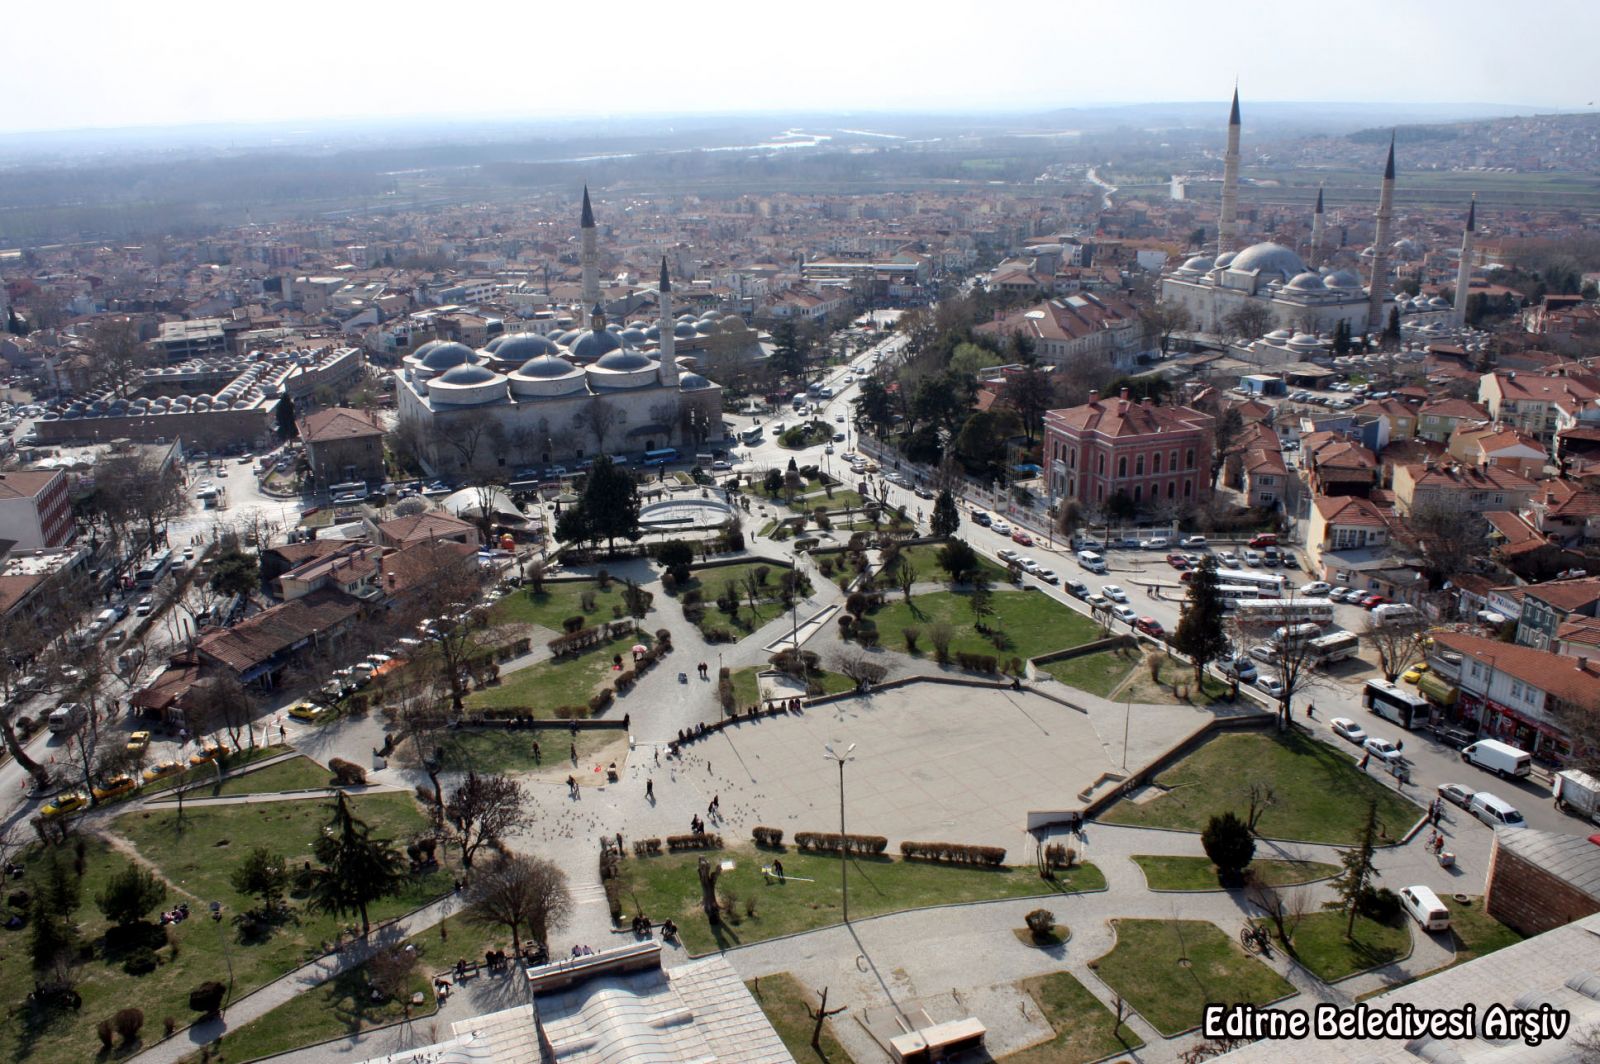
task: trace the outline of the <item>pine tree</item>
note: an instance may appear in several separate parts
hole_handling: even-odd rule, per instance
[[[369,906],[373,902],[397,892],[409,878],[404,869],[404,859],[389,840],[370,837],[370,826],[353,815],[343,791],[337,794],[333,816],[327,828],[313,846],[314,854],[323,867],[313,873],[309,905],[314,910],[340,916],[353,912],[360,913],[364,937],[370,931]]]
[[[1325,908],[1345,911],[1347,915],[1346,939],[1353,938],[1354,921],[1363,900],[1371,889],[1371,882],[1380,876],[1373,863],[1378,831],[1378,822],[1375,801],[1370,801],[1358,844],[1341,852],[1340,859],[1344,871],[1331,882],[1339,900],[1324,903]]]
[[[930,527],[933,535],[942,538],[947,538],[955,533],[960,523],[960,515],[952,494],[948,489],[942,489],[937,497],[930,518]]]
[[[295,403],[291,396],[285,393],[277,405],[275,411],[276,415],[277,433],[281,439],[286,440],[297,438],[298,432]]]
[[[635,483],[629,474],[616,468],[609,457],[601,456],[595,460],[578,507],[582,510],[592,538],[606,537],[609,550],[618,536],[635,541],[639,536],[639,500]]]
[[[1195,683],[1198,691],[1203,680],[1205,666],[1226,653],[1227,641],[1223,623],[1223,603],[1218,591],[1215,559],[1207,555],[1191,575],[1188,594],[1172,644],[1182,653],[1191,658],[1195,671]]]

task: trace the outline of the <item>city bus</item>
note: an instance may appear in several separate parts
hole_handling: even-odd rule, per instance
[[[646,466],[662,466],[678,461],[678,452],[674,447],[645,451],[644,459],[642,464]]]
[[[172,551],[168,549],[160,552],[138,570],[135,579],[136,586],[141,589],[147,589],[153,586],[163,578],[171,565],[172,557]]]
[[[765,430],[760,426],[754,426],[747,429],[742,433],[741,438],[742,442],[747,445],[755,445],[761,443],[765,434]]]
[[[1235,610],[1240,602],[1257,599],[1261,593],[1259,588],[1248,586],[1237,586],[1223,585],[1215,589],[1224,609]]]
[[[1334,620],[1334,609],[1331,601],[1324,599],[1270,599],[1254,598],[1238,602],[1239,621],[1246,623],[1283,625],[1288,624],[1309,624],[1328,625]]]
[[[353,481],[331,485],[328,489],[329,496],[335,496],[359,494],[364,498],[368,490],[366,482],[362,481]]]
[[[1324,666],[1348,659],[1354,656],[1359,648],[1359,639],[1356,633],[1345,631],[1338,631],[1314,638],[1308,643],[1308,653],[1314,666]]]
[[[1375,678],[1365,684],[1361,703],[1371,712],[1382,718],[1393,722],[1408,730],[1429,719],[1431,712],[1430,705],[1422,696],[1405,691],[1390,682]]]
[[[1255,587],[1258,591],[1258,597],[1263,597],[1267,594],[1276,597],[1285,594],[1286,578],[1280,574],[1244,570],[1226,569],[1218,569],[1215,574],[1217,583],[1221,585]],[[1192,579],[1194,570],[1186,570],[1179,575],[1180,582],[1187,583]]]

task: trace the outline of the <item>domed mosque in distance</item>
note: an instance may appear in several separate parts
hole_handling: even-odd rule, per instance
[[[585,188],[581,220],[584,303],[592,308],[588,328],[551,337],[527,333],[498,336],[481,352],[459,343],[434,341],[418,347],[396,370],[398,423],[419,441],[424,461],[435,475],[496,472],[509,476],[524,467],[570,464],[604,453],[620,457],[669,447],[693,454],[698,447],[723,441],[722,388],[698,373],[681,373],[676,353],[676,338],[697,335],[694,325],[674,320],[666,258],[661,263],[659,323],[647,331],[608,325],[599,299],[598,262],[592,208]]]

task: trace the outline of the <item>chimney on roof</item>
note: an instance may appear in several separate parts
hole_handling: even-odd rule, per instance
[[[1120,399],[1125,401],[1129,399],[1130,392],[1128,387],[1125,386],[1121,388],[1120,395]]]
[[[1098,389],[1091,389],[1088,394],[1088,403],[1091,404],[1097,403],[1100,397],[1100,393]]]

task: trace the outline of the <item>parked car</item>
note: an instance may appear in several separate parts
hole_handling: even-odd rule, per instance
[[[1101,593],[1114,602],[1123,603],[1127,603],[1129,600],[1127,593],[1120,586],[1112,584],[1108,584],[1101,587]]]
[[[1052,569],[1039,569],[1034,575],[1040,580],[1046,583],[1053,585],[1059,583],[1059,577]]]
[[[1208,544],[1205,535],[1191,535],[1181,539],[1179,545],[1182,547],[1190,549],[1208,549]]]
[[[1012,532],[1011,526],[1005,521],[996,519],[991,521],[989,526],[992,531],[1000,535],[1010,536]]]
[[[80,792],[69,792],[57,796],[41,808],[40,812],[43,816],[50,817],[62,815],[80,810],[88,805],[89,800],[88,796]]]
[[[1176,569],[1182,570],[1188,568],[1190,563],[1184,555],[1175,553],[1166,555],[1165,561]]]
[[[128,793],[136,789],[138,785],[136,781],[127,775],[116,775],[106,780],[99,786],[92,788],[92,792],[96,800],[103,801]]]
[[[1403,760],[1403,756],[1399,747],[1392,741],[1381,737],[1371,736],[1363,743],[1363,748],[1374,757],[1387,763]]]
[[[996,556],[1001,562],[1009,563],[1018,557],[1018,553],[1010,548],[1002,548],[996,552]]]
[[[1035,544],[1030,534],[1023,530],[1019,529],[1012,533],[1011,537],[1014,542],[1024,546],[1031,546]]]
[[[167,777],[177,775],[185,770],[185,766],[176,761],[168,761],[157,764],[146,770],[142,775],[146,783],[153,782]]]
[[[1334,733],[1342,738],[1359,746],[1365,743],[1367,736],[1363,728],[1357,723],[1349,718],[1343,717],[1335,717],[1330,720],[1330,728]]]
[[[1243,683],[1251,683],[1257,679],[1258,671],[1254,662],[1246,656],[1241,656],[1225,660],[1218,665],[1219,671],[1225,676],[1236,679]]]
[[[914,493],[919,499],[930,500],[935,498],[934,492],[925,486],[918,485],[914,490]]]
[[[1040,566],[1037,560],[1028,556],[1024,556],[1017,559],[1017,563],[1025,573],[1032,574],[1037,574],[1040,570]]]
[[[1238,555],[1231,551],[1223,551],[1219,557],[1221,562],[1224,567],[1236,568],[1240,562]]]
[[[1452,782],[1438,785],[1437,792],[1439,797],[1464,809],[1469,807],[1474,796],[1478,793],[1475,789],[1462,784]]]
[[[1254,549],[1246,549],[1243,553],[1243,560],[1247,566],[1254,567],[1260,567],[1262,563],[1262,555]]]
[[[1298,591],[1300,595],[1312,597],[1322,597],[1326,596],[1333,590],[1330,585],[1322,581],[1314,581],[1300,587]]]
[[[1501,827],[1516,828],[1526,827],[1526,821],[1517,809],[1508,802],[1489,792],[1483,791],[1474,795],[1468,806],[1469,811],[1482,822],[1493,828]]]
[[[190,763],[195,766],[199,766],[215,760],[219,758],[226,753],[225,748],[219,745],[204,746],[189,758]]]
[[[1415,684],[1419,682],[1422,675],[1428,671],[1429,667],[1426,662],[1420,662],[1413,665],[1402,674],[1401,679],[1405,682]]]
[[[1085,600],[1093,609],[1102,609],[1109,608],[1111,604],[1110,600],[1103,595],[1098,593],[1091,593],[1086,596]]]
[[[1269,644],[1257,644],[1249,647],[1248,654],[1259,662],[1270,664],[1277,658],[1277,649]]]
[[[1063,587],[1066,592],[1074,597],[1081,599],[1087,599],[1089,596],[1089,590],[1087,584],[1079,580],[1073,579],[1069,579],[1064,582]]]
[[[1369,610],[1388,602],[1387,598],[1381,595],[1375,594],[1371,594],[1360,599],[1358,604],[1362,607]]]
[[[126,750],[131,753],[138,753],[147,749],[151,741],[151,733],[147,730],[141,730],[131,733],[126,743]]]
[[[1133,624],[1137,621],[1138,617],[1137,613],[1131,607],[1123,605],[1114,605],[1111,610],[1112,615],[1124,623]]]
[[[1169,546],[1169,541],[1167,537],[1152,537],[1140,541],[1140,549],[1151,550],[1166,550]]]
[[[135,608],[135,613],[139,616],[147,616],[152,612],[154,604],[153,596],[149,595],[145,595],[140,599]]]
[[[1270,674],[1261,674],[1255,682],[1255,686],[1274,698],[1281,698],[1286,687],[1279,678]]]
[[[293,719],[306,722],[317,721],[328,713],[327,708],[312,702],[303,700],[298,702],[288,710],[288,716]]]
[[[991,525],[992,521],[992,517],[985,510],[973,510],[971,516],[971,520],[976,524],[987,527]]]
[[[1141,616],[1133,623],[1136,629],[1146,634],[1159,638],[1164,635],[1164,629],[1160,622],[1153,617]]]

